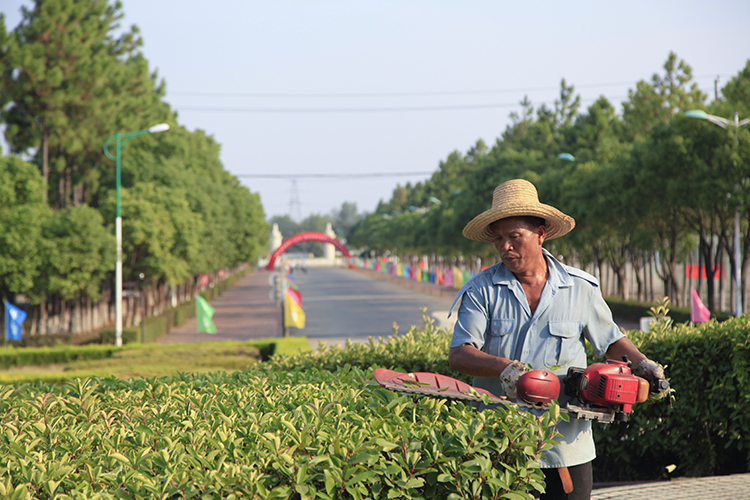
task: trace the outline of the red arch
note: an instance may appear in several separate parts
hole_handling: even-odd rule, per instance
[[[336,248],[342,252],[345,257],[349,257],[351,256],[347,248],[340,242],[336,239],[331,238],[325,234],[317,232],[307,232],[303,233],[300,233],[285,240],[283,242],[271,255],[266,270],[273,270],[276,259],[287,250],[293,246],[305,241],[315,241],[333,244]]]

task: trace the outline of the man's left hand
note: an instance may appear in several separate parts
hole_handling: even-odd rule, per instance
[[[529,367],[520,361],[514,360],[505,368],[500,377],[500,379],[503,384],[506,395],[510,398],[517,398],[516,383],[520,376],[529,371]]]

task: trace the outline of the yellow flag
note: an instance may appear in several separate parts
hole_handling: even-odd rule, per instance
[[[285,293],[284,304],[284,323],[285,327],[292,326],[301,329],[305,329],[305,313],[301,307],[290,293]]]

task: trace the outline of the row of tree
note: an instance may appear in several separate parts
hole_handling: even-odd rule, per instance
[[[689,252],[698,246],[701,262],[711,276],[725,258],[734,266],[732,247],[734,213],[741,213],[742,291],[750,257],[750,133],[746,128],[730,126],[726,131],[707,121],[684,116],[685,111],[699,109],[732,120],[736,111],[741,118],[750,116],[750,61],[710,102],[693,81],[690,66],[670,52],[663,68],[665,73],[637,83],[618,115],[614,105],[603,96],[583,112],[573,87],[562,81],[560,95],[554,106],[535,109],[527,99],[522,102],[522,113],[511,115],[512,122],[490,148],[481,139],[464,154],[454,151],[442,162],[429,181],[397,187],[390,198],[353,228],[349,242],[377,253],[393,253],[403,257],[412,255],[473,256],[492,263],[497,259],[491,246],[460,237],[464,224],[489,207],[495,186],[511,178],[527,178],[537,186],[541,202],[553,205],[576,219],[577,227],[570,235],[547,244],[556,252],[585,264],[610,265],[620,280],[620,295],[625,295],[625,264],[633,265],[640,292],[646,263],[655,262],[665,289],[674,301],[680,296],[677,263],[684,263]],[[713,280],[706,280],[709,309],[715,308],[717,292]]]
[[[105,157],[102,148],[106,140],[117,132],[139,131],[164,121],[172,127],[167,133],[141,135],[122,151],[122,203],[124,280],[136,280],[142,272],[151,286],[181,284],[201,273],[209,273],[250,261],[267,251],[269,229],[259,198],[224,169],[219,159],[219,145],[201,130],[189,131],[177,123],[177,116],[163,99],[165,87],[138,48],[142,45],[136,26],[124,32],[117,25],[123,15],[121,3],[95,0],[35,0],[31,8],[24,8],[22,22],[9,33],[0,14],[0,117],[12,155],[0,157],[0,296],[10,299],[23,293],[34,305],[49,300],[69,301],[100,298],[103,285],[113,280],[115,253],[114,227],[116,203],[115,163]]]

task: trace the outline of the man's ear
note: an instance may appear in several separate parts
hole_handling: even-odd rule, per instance
[[[539,225],[537,229],[537,234],[539,238],[539,242],[541,246],[546,239],[547,231],[547,229],[545,225]]]

